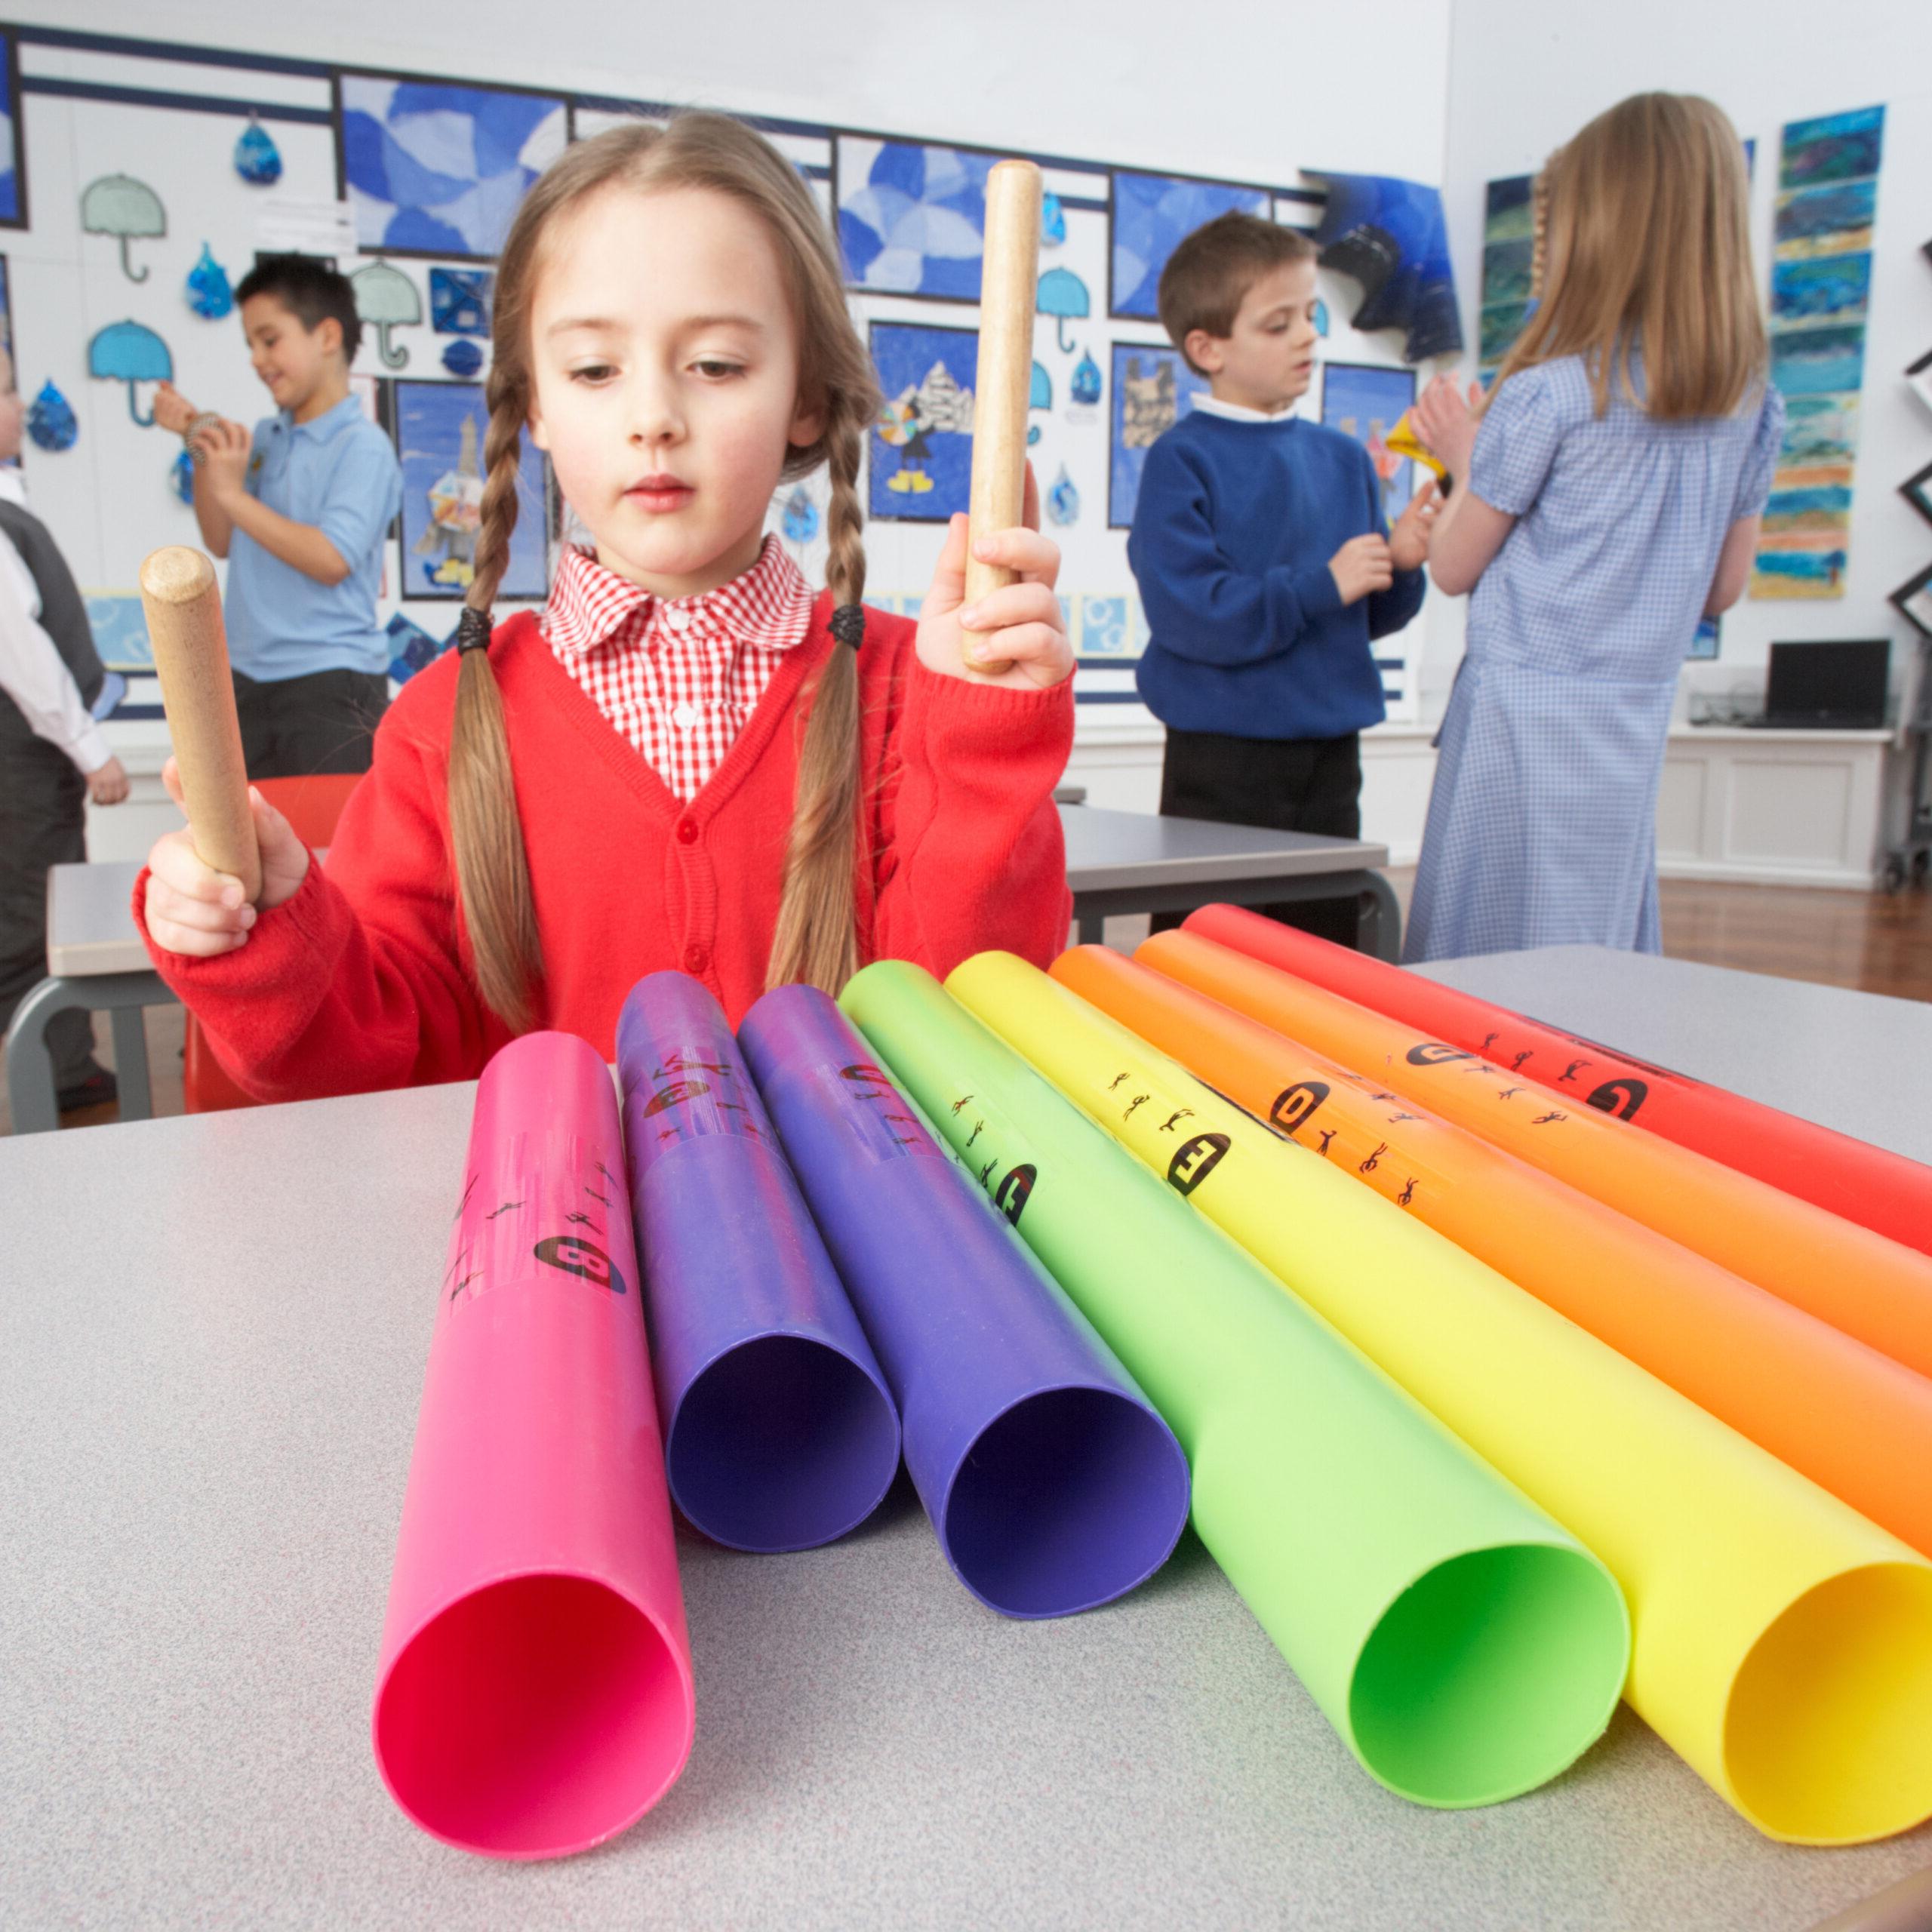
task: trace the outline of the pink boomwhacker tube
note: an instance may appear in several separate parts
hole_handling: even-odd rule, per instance
[[[538,1032],[506,1045],[485,1070],[477,1096],[463,1191],[438,1306],[395,1561],[371,1721],[375,1755],[383,1780],[405,1814],[433,1835],[466,1849],[501,1857],[534,1859],[581,1851],[624,1830],[664,1795],[684,1769],[694,1731],[694,1682],[645,1334],[616,1100],[608,1072],[587,1043],[560,1032]]]

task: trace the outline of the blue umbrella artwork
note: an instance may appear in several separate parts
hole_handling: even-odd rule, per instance
[[[131,239],[161,238],[168,232],[165,208],[153,189],[128,175],[118,174],[96,179],[85,189],[82,199],[82,228],[86,233],[112,235],[118,239],[120,265],[128,279],[138,283],[147,280],[150,270],[146,265],[137,272],[130,259],[128,244]]]
[[[1324,175],[1329,195],[1315,237],[1320,266],[1355,279],[1363,289],[1363,300],[1352,319],[1357,330],[1399,329],[1405,331],[1404,359],[1412,362],[1461,349],[1463,341],[1440,189],[1395,177],[1349,174]]]
[[[517,206],[536,177],[566,146],[567,107],[558,97],[369,74],[344,73],[340,78],[339,151],[341,177],[354,210],[358,242],[365,250],[460,258],[493,257],[500,249]]]
[[[253,116],[237,140],[232,155],[235,171],[241,179],[253,186],[270,186],[281,178],[284,165],[277,145],[258,118]]]
[[[838,143],[838,235],[848,285],[886,292],[974,302],[979,300],[985,220],[985,187],[995,157],[937,146],[846,137]]]
[[[407,274],[380,260],[356,271],[349,278],[358,317],[376,330],[380,358],[386,368],[401,368],[409,361],[409,349],[391,342],[389,332],[392,327],[417,325],[423,320],[421,298]]]
[[[106,326],[94,336],[89,345],[89,372],[96,379],[125,381],[128,385],[129,414],[137,426],[151,426],[153,414],[142,415],[138,405],[135,386],[138,382],[170,380],[174,374],[171,355],[165,342],[152,331],[131,319]]]
[[[1072,271],[1062,266],[1048,269],[1039,279],[1036,299],[1036,312],[1056,318],[1056,343],[1063,353],[1071,353],[1074,345],[1067,336],[1066,325],[1068,319],[1085,319],[1091,315],[1091,304],[1085,283]]]
[[[52,454],[71,449],[78,439],[78,426],[76,414],[63,392],[50,379],[45,381],[26,411],[27,434],[37,448]]]

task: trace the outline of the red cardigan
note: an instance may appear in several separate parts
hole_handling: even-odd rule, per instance
[[[830,648],[829,596],[820,596],[804,641],[786,653],[772,685],[724,761],[694,801],[684,805],[558,664],[530,614],[512,617],[492,641],[546,970],[537,1023],[580,1034],[610,1061],[620,1006],[640,976],[668,968],[696,975],[718,996],[734,1024],[764,989],[792,811],[805,685]],[[313,864],[294,897],[261,916],[245,946],[211,959],[162,950],[146,932],[146,869],[134,888],[134,909],[158,971],[197,1017],[223,1065],[256,1097],[281,1100],[475,1077],[510,1035],[476,993],[460,928],[447,801],[447,770],[457,666],[454,651],[409,682],[376,733],[372,771],[349,798],[324,868]],[[912,959],[941,976],[975,951],[999,946],[1045,964],[1065,943],[1071,912],[1061,830],[1051,795],[1071,749],[1073,711],[1070,681],[1044,691],[995,687],[936,675],[917,661],[912,622],[869,608],[860,661],[864,795],[870,801],[870,867],[858,882],[863,955]]]

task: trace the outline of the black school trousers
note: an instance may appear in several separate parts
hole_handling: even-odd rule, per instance
[[[1169,729],[1167,733],[1160,806],[1161,814],[1350,838],[1359,838],[1361,773],[1358,734],[1320,740],[1266,740]],[[1353,949],[1359,944],[1359,901],[1350,897],[1269,903],[1251,908],[1266,916]],[[1179,925],[1183,915],[1158,913],[1152,921],[1156,932]]]

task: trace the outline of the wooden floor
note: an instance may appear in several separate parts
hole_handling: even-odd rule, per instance
[[[1660,889],[1664,951],[1670,956],[1754,972],[1932,1001],[1932,890],[1922,884],[1895,896],[1840,891],[1665,881]],[[183,1112],[181,1075],[182,1009],[171,1006],[149,1010],[146,1027],[155,1112],[165,1115]],[[1145,934],[1147,922],[1143,918],[1109,921],[1109,944],[1129,947]],[[118,1117],[113,1106],[85,1109],[63,1117],[63,1127],[105,1124]],[[1389,874],[1406,915],[1414,872],[1400,869]],[[97,1052],[106,1065],[112,1059],[106,1018],[97,1019]],[[3,1091],[0,1093],[0,1134],[11,1131]]]

